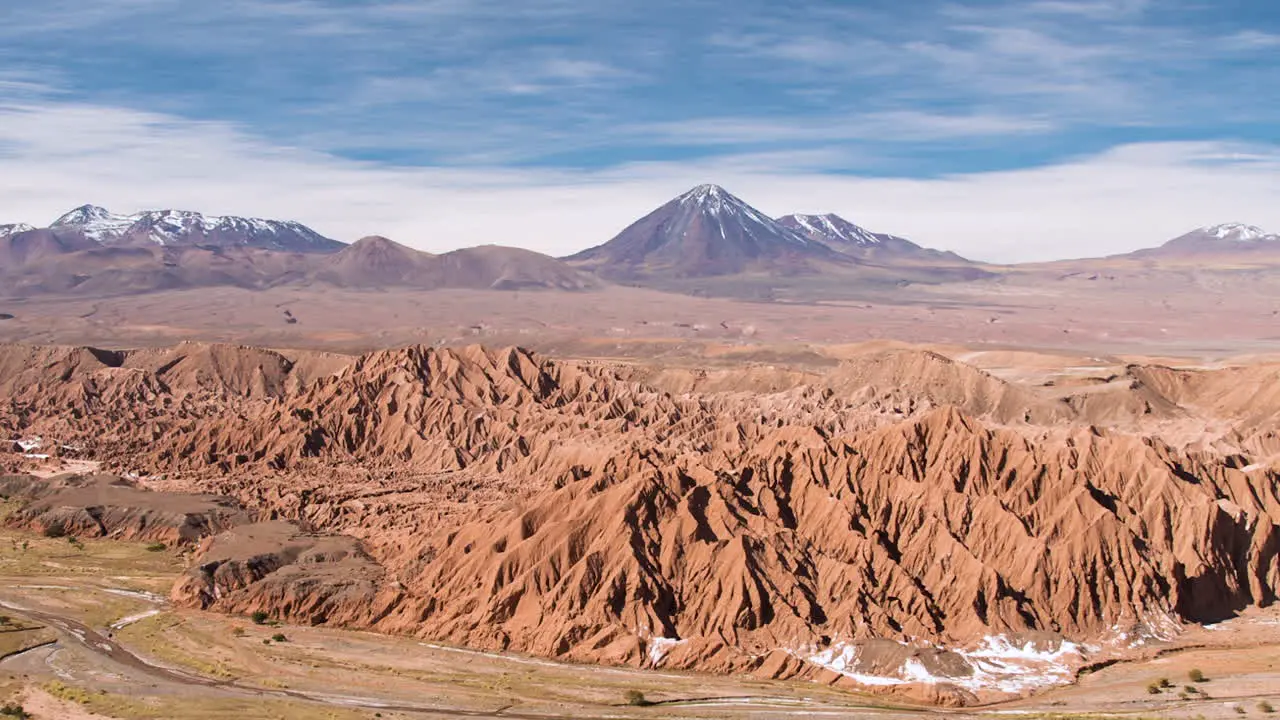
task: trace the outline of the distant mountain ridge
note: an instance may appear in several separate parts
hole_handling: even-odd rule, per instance
[[[83,205],[61,216],[46,229],[20,224],[0,226],[0,283],[6,296],[57,293],[99,296],[218,286],[262,289],[275,286],[320,284],[361,289],[395,288],[425,290],[448,288],[585,290],[597,286],[599,282],[551,257],[523,249],[492,246],[462,249],[439,255],[422,252],[381,237],[369,237],[351,245],[324,237],[298,222],[206,215],[197,212],[165,210],[118,215],[96,205]]]
[[[817,215],[793,214],[777,218],[780,224],[806,234],[809,238],[825,244],[837,251],[863,260],[912,259],[926,260],[931,259],[965,263],[970,262],[955,253],[926,248],[899,236],[885,233],[872,232],[833,213]]]
[[[539,288],[567,290],[587,290],[597,285],[594,279],[571,268],[559,260],[524,249],[489,245],[461,249],[437,255],[416,250],[379,236],[370,236],[362,239],[325,258],[322,264],[311,273],[311,279],[344,287],[373,288],[404,286],[410,287],[516,289]]]
[[[790,214],[774,219],[716,184],[697,185],[632,223],[608,241],[561,260],[518,248],[483,246],[434,255],[373,235],[350,245],[326,237],[297,222],[163,210],[121,215],[95,205],[81,205],[42,229],[26,223],[0,224],[0,286],[5,294],[20,296],[33,293],[112,294],[217,286],[257,289],[282,285],[315,284],[361,289],[522,288],[581,290],[598,287],[603,280],[684,293],[796,301],[819,300],[916,284],[933,284],[992,279],[1019,266],[998,267],[972,262],[954,253],[927,248],[896,235],[868,230],[836,214]],[[1145,271],[1165,265],[1197,264],[1226,271],[1280,267],[1280,235],[1240,222],[1201,227],[1155,247],[1108,257],[1059,262],[1083,266],[1136,261]],[[1029,273],[1043,264],[1026,264]]]
[[[148,211],[127,215],[118,215],[98,206],[84,204],[55,220],[49,229],[72,229],[103,245],[130,245],[153,244],[162,246],[205,245],[224,247],[237,246],[296,252],[335,252],[344,247],[343,243],[323,236],[306,226],[296,222],[232,216],[206,216],[198,212],[171,210]]]

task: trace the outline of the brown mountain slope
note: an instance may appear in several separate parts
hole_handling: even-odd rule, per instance
[[[82,234],[73,230],[30,229],[0,236],[0,272],[8,271],[49,258],[64,254],[97,247],[96,243]]]

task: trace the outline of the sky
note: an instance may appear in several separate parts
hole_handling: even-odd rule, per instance
[[[835,212],[861,225],[982,260],[1010,262],[1107,254],[1151,246],[1199,226],[1239,221],[1280,232],[1280,3],[1273,0],[813,0],[791,4],[761,0],[218,0],[0,0],[0,221],[45,225],[70,208],[92,202],[119,212],[172,208],[297,220],[342,241],[377,233],[431,252],[484,243],[515,245],[561,256],[605,241],[637,218],[696,184],[718,183],[766,213]]]

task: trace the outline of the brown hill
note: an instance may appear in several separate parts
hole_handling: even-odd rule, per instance
[[[460,249],[437,256],[440,287],[491,289],[499,290],[532,289],[586,290],[598,286],[600,282],[556,259],[539,253],[519,248],[489,245]]]
[[[405,285],[424,285],[429,284],[433,266],[432,255],[406,247],[381,236],[368,236],[350,245],[325,260],[321,267],[313,272],[313,277],[326,283],[344,287],[381,287]]]
[[[423,289],[460,288],[481,289],[536,289],[585,290],[597,285],[593,279],[550,257],[522,249],[489,245],[458,250],[438,255],[421,252],[382,237],[375,236],[362,239],[329,258],[312,275],[316,280],[342,287],[386,288],[391,287],[411,287]]]

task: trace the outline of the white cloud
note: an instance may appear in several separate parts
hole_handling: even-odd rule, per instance
[[[632,164],[599,171],[417,168],[351,161],[322,153],[271,145],[229,124],[193,121],[119,108],[32,101],[22,107],[0,105],[0,221],[45,224],[72,207],[89,201],[120,211],[172,207],[300,220],[329,235],[348,241],[375,232],[433,252],[482,242],[517,245],[562,255],[603,241],[657,205],[699,182],[719,182],[768,213],[835,211],[865,225],[981,259],[1029,260],[1111,253],[1152,245],[1199,225],[1237,220],[1280,229],[1280,210],[1272,189],[1280,185],[1280,146],[1221,143],[1174,143],[1125,145],[1095,156],[1046,167],[925,179],[866,178],[823,173],[814,152],[732,156],[712,161]]]
[[[1243,30],[1225,38],[1224,42],[1229,47],[1234,47],[1246,49],[1263,49],[1280,47],[1280,33],[1271,33],[1254,30]]]

